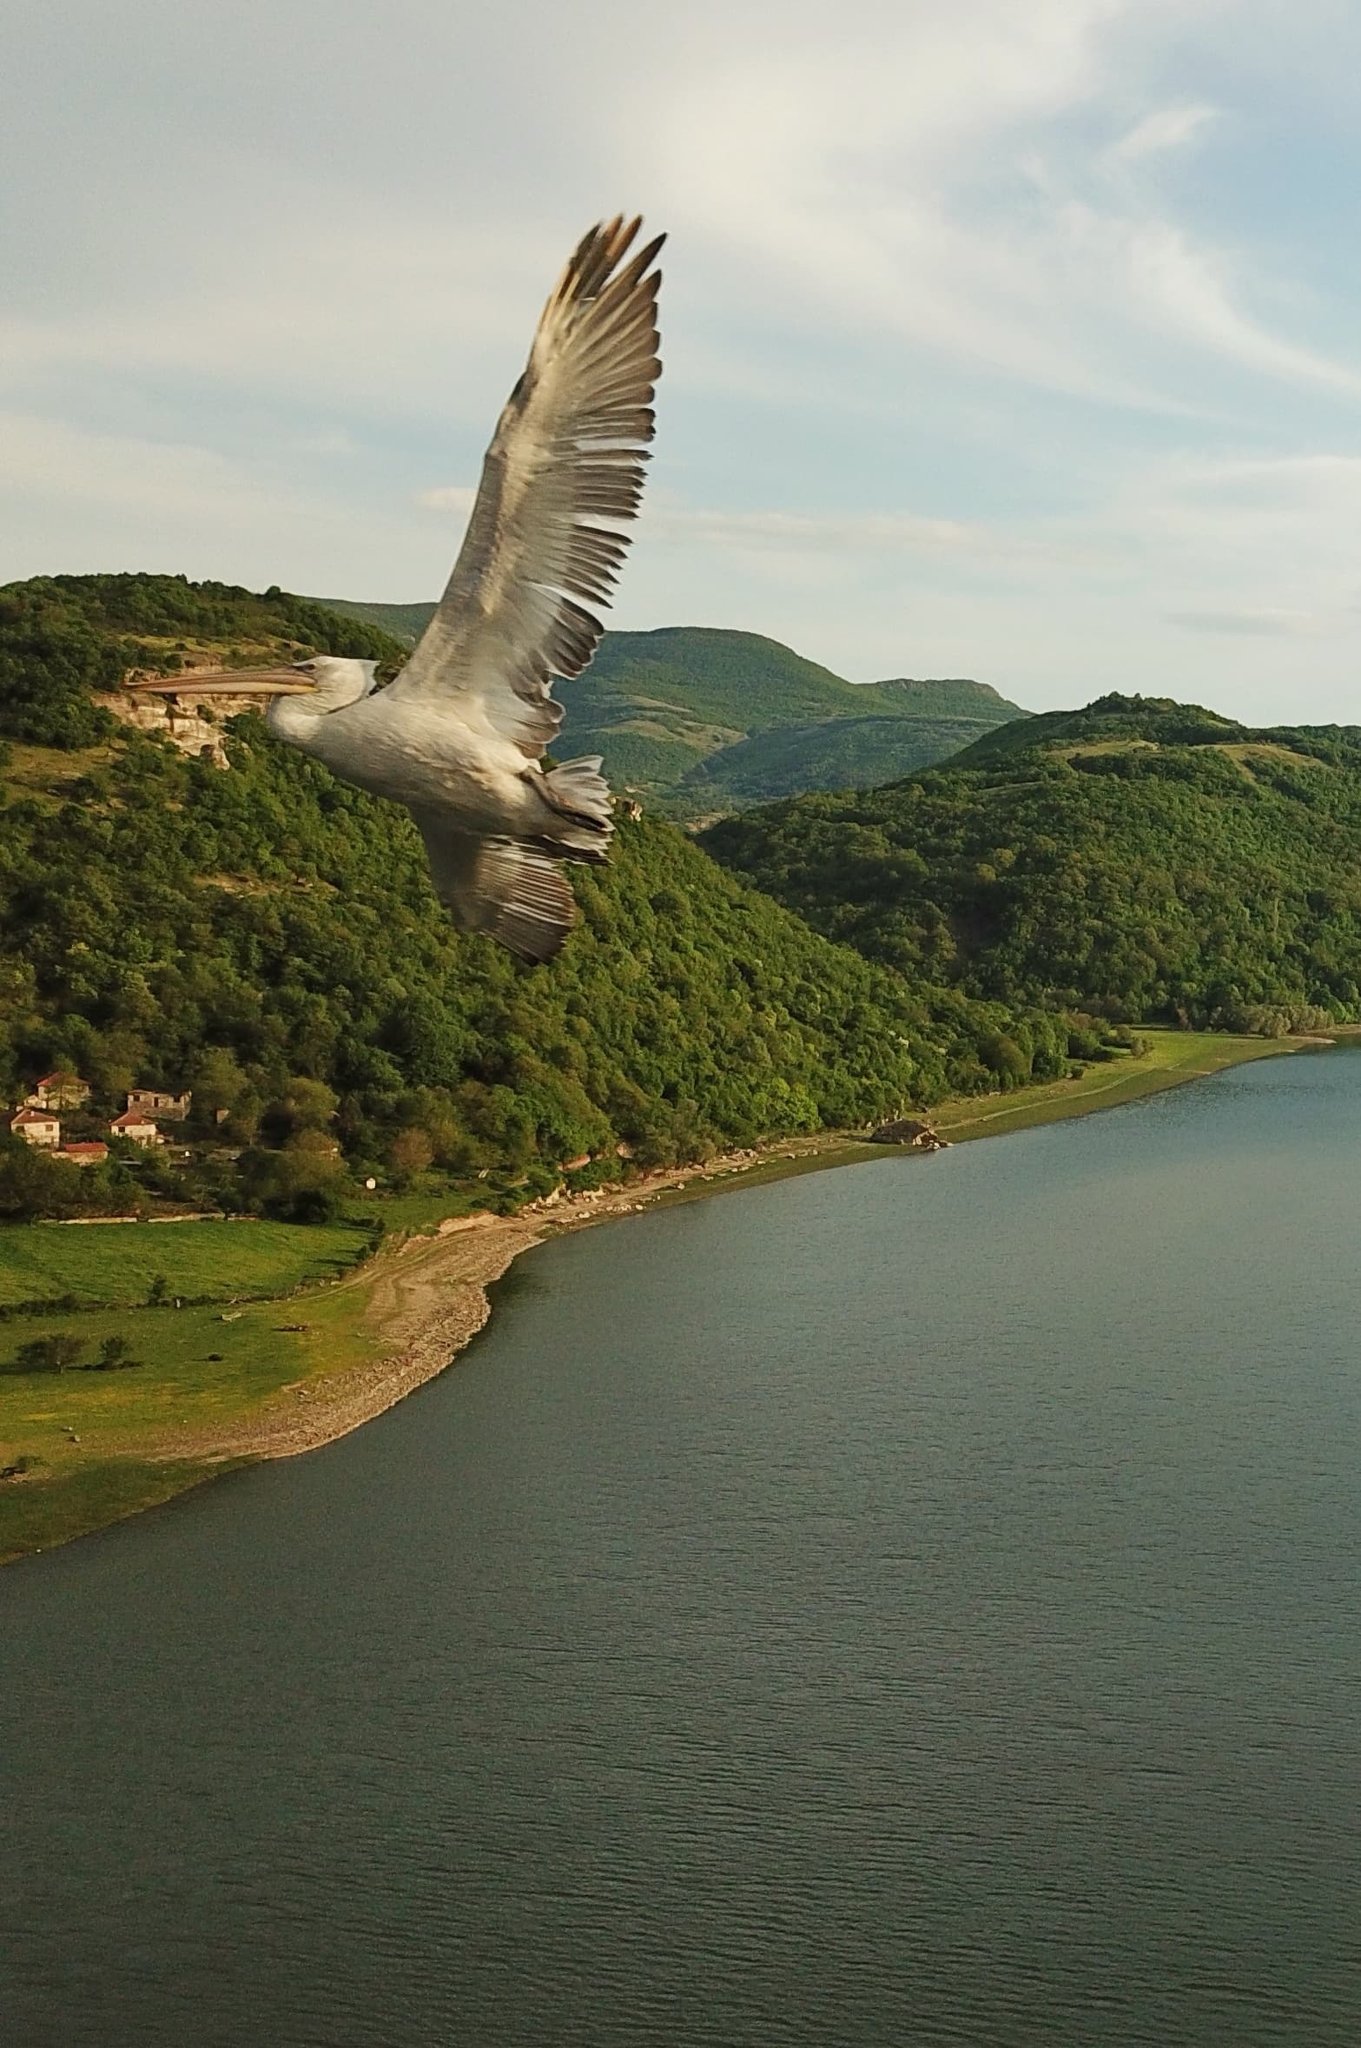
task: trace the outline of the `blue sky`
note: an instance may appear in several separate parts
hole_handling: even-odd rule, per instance
[[[1123,687],[1194,698],[1251,719],[1361,719],[1361,10],[1329,0],[861,0],[655,4],[316,0],[12,2],[0,111],[0,579],[62,570],[148,568],[376,599],[432,596],[444,583],[484,444],[553,276],[584,225],[622,207],[671,232],[663,294],[664,369],[652,490],[612,623],[733,625],[769,633],[850,676],[975,674],[1036,709]]]

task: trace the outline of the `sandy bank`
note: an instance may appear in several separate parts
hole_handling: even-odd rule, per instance
[[[491,1311],[487,1290],[521,1253],[551,1236],[642,1209],[663,1195],[850,1151],[854,1141],[824,1135],[817,1139],[787,1141],[763,1151],[731,1154],[705,1164],[654,1172],[619,1190],[550,1199],[514,1217],[476,1216],[444,1223],[435,1237],[411,1238],[339,1284],[341,1288],[368,1292],[361,1320],[379,1341],[379,1355],[361,1366],[287,1387],[257,1414],[209,1431],[190,1427],[167,1432],[139,1447],[141,1455],[159,1459],[198,1460],[289,1457],[311,1451],[359,1427],[444,1370],[485,1324]]]

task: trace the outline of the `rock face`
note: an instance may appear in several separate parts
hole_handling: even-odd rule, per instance
[[[913,1119],[900,1119],[880,1125],[870,1135],[870,1142],[900,1145],[928,1151],[947,1149],[950,1143],[925,1122]]]
[[[97,701],[127,724],[169,740],[178,749],[194,757],[209,759],[224,770],[228,765],[221,726],[232,717],[248,711],[263,713],[269,701],[268,693],[247,684],[240,693],[226,694],[194,690],[194,670],[187,670],[172,678],[131,675],[120,690],[100,696]]]

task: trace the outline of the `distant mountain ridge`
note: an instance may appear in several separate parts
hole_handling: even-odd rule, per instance
[[[1164,1018],[1234,1030],[1278,1031],[1361,1017],[1361,741],[1356,727],[1251,728],[1195,704],[1108,694],[1080,710],[1045,713],[997,729],[939,767],[871,791],[803,796],[727,818],[702,835],[704,848],[823,932],[909,977],[946,982],[973,997],[1019,1005],[1034,1000],[1121,1019]]]
[[[680,818],[704,818],[790,793],[878,784],[947,758],[998,726],[1028,715],[988,685],[968,679],[893,679],[865,686],[853,683],[766,636],[722,628],[668,627],[642,632],[607,632],[587,673],[556,687],[569,715],[565,736],[572,752],[601,752],[612,780]],[[335,611],[413,644],[434,609],[430,604],[388,605],[319,598]]]

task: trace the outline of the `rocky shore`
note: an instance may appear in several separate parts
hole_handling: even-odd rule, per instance
[[[545,1198],[512,1218],[482,1214],[445,1222],[435,1236],[411,1238],[339,1284],[369,1292],[362,1319],[377,1340],[378,1355],[361,1366],[313,1378],[284,1390],[257,1413],[210,1431],[187,1427],[166,1432],[144,1446],[144,1455],[157,1459],[198,1460],[276,1459],[307,1453],[358,1428],[444,1370],[485,1324],[491,1311],[487,1290],[520,1254],[552,1236],[646,1208],[662,1196],[847,1150],[856,1141],[823,1135],[816,1139],[788,1141],[764,1151],[749,1150],[725,1155],[703,1165],[660,1170],[618,1188]]]

